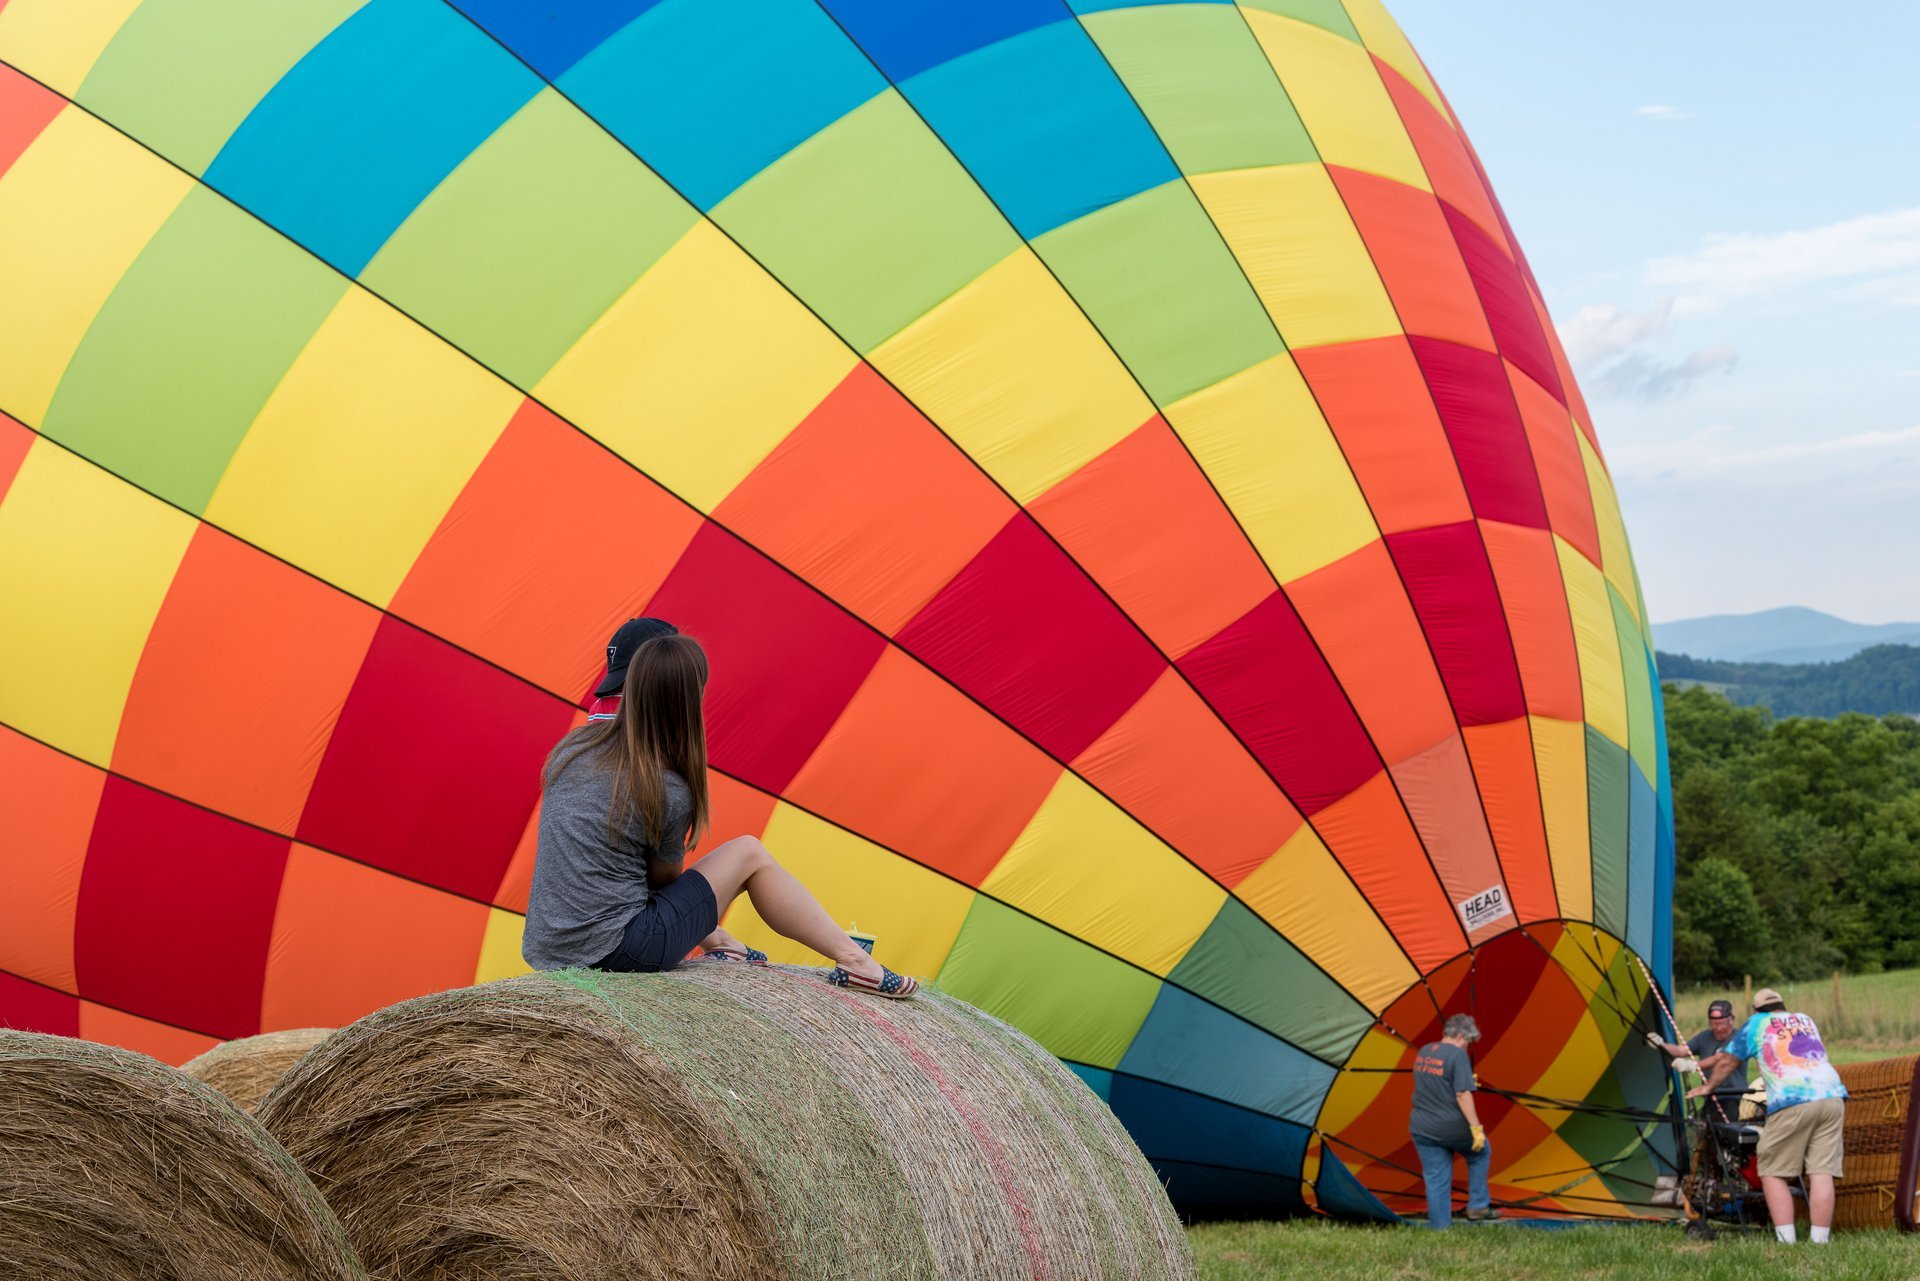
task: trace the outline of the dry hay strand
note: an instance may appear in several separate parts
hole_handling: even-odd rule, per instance
[[[295,1061],[331,1034],[332,1028],[304,1028],[273,1032],[224,1042],[181,1065],[181,1071],[221,1092],[249,1114],[256,1111],[259,1104]]]
[[[261,1107],[260,1119],[315,1178],[374,1274],[389,1280],[727,1278],[1191,1278],[1194,1270],[1185,1237],[1154,1173],[1103,1102],[1058,1061],[1017,1031],[937,991],[895,1004],[825,986],[812,971],[708,960],[663,975],[539,974],[403,1002],[340,1031],[294,1066]]]
[[[0,1275],[27,1278],[85,1277],[95,1281],[365,1281],[366,1276],[339,1224],[299,1167],[261,1127],[214,1090],[147,1056],[71,1038],[0,1030]]]

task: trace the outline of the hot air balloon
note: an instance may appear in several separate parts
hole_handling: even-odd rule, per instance
[[[1497,1197],[1542,1213],[1630,1215],[1671,1152],[1649,986],[1670,973],[1671,811],[1647,617],[1602,451],[1533,277],[1452,109],[1378,0],[1145,4],[1111,0],[309,0],[10,0],[0,24],[0,1021],[186,1058],[222,1038],[348,1021],[398,998],[517,972],[541,761],[599,678],[605,637],[631,615],[665,616],[709,648],[716,835],[756,833],[890,960],[1032,1033],[1107,1098],[1187,1208],[1384,1216],[1420,1204],[1404,1126],[1410,1057],[1452,1011],[1475,1013]],[[790,961],[743,903],[727,924]]]

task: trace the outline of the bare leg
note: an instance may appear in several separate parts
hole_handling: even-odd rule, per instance
[[[745,835],[723,843],[688,870],[700,873],[709,883],[722,913],[744,889],[762,919],[777,932],[816,951],[852,973],[876,980],[883,973],[878,962],[857,945],[792,874],[778,864],[758,839]]]
[[[1762,1176],[1762,1185],[1765,1198],[1773,1224],[1777,1227],[1789,1226],[1795,1224],[1795,1214],[1790,1184],[1787,1179],[1770,1176]],[[1828,1185],[1829,1201],[1828,1206],[1829,1222],[1831,1213],[1832,1182],[1829,1178]]]
[[[1810,1223],[1817,1227],[1831,1227],[1835,1205],[1835,1180],[1831,1174],[1809,1174],[1807,1180]]]
[[[704,951],[727,949],[744,952],[746,946],[733,935],[723,929],[717,928],[697,945]]]

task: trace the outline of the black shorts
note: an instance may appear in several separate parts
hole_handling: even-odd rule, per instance
[[[653,892],[648,902],[626,924],[622,941],[610,954],[592,967],[599,970],[623,972],[655,972],[672,968],[719,925],[716,898],[707,879],[696,869],[689,869],[665,887]]]

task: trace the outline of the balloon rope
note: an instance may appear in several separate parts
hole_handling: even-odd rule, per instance
[[[1646,981],[1650,991],[1665,1017],[1674,1035],[1676,1043],[1682,1043],[1681,1031],[1657,984],[1648,970],[1643,960],[1636,954],[1630,953]],[[1730,1124],[1734,1123],[1726,1114],[1724,1108],[1716,1094],[1710,1093],[1706,1096],[1720,1116],[1723,1123]],[[1693,1059],[1694,1066],[1692,1074],[1699,1077],[1702,1084],[1706,1083],[1705,1073],[1699,1068],[1698,1059]]]

